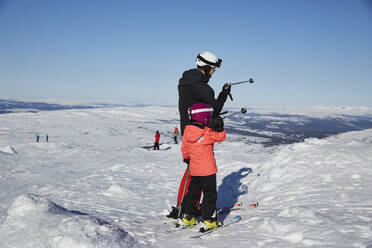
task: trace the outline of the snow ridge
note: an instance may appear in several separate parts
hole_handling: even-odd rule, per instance
[[[41,196],[30,194],[26,194],[17,198],[8,209],[5,221],[0,227],[1,234],[8,237],[17,237],[16,233],[24,233],[22,240],[16,239],[0,240],[1,247],[7,248],[8,247],[25,247],[43,247],[46,243],[52,247],[142,247],[137,241],[121,228],[101,219],[82,212],[69,210]]]

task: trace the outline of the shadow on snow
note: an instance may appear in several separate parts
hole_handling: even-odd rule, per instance
[[[222,183],[218,188],[217,208],[232,207],[238,200],[238,196],[248,193],[248,187],[240,182],[242,178],[246,177],[248,175],[252,172],[252,168],[241,168],[239,171],[231,173],[231,174],[223,178]],[[224,220],[229,213],[219,216],[220,221],[224,222]]]

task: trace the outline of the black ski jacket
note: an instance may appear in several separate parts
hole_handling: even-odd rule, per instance
[[[214,91],[208,84],[209,78],[202,73],[197,69],[191,69],[184,72],[181,79],[180,78],[178,86],[179,98],[179,108],[180,118],[181,134],[183,135],[185,127],[189,122],[189,119],[187,109],[196,103],[200,103],[211,104],[214,110],[214,114],[218,114],[220,113],[227,98],[227,93],[221,92],[216,100]]]

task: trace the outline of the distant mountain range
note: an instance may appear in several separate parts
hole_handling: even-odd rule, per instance
[[[80,109],[95,108],[95,106],[77,105],[65,105],[48,103],[40,102],[30,102],[11,100],[4,100],[0,99],[0,114],[12,113],[17,112],[31,112],[46,111],[55,110],[76,109]]]
[[[63,104],[51,103],[36,101],[35,102],[18,100],[0,99],[0,114],[14,113],[21,112],[30,112],[35,113],[39,111],[67,110],[68,109],[89,109],[93,108],[112,107],[137,107],[150,106],[146,104],[120,104],[114,103],[94,102],[87,104]]]
[[[314,116],[296,114],[270,113],[265,114],[251,112],[244,116],[237,117],[233,117],[229,120],[225,122],[225,126],[228,133],[235,135],[238,140],[244,140],[248,143],[260,143],[268,146],[282,144],[287,144],[301,142],[308,138],[323,138],[341,133],[352,131],[357,131],[372,128],[372,116],[368,115],[363,116],[359,115],[352,116],[339,114],[335,115],[324,115]]]
[[[367,110],[366,115],[352,109],[344,114],[337,108],[331,108],[315,114],[312,108],[302,113],[300,110],[293,111],[293,109],[277,109],[270,111],[258,108],[249,108],[247,114],[243,115],[236,115],[225,120],[225,127],[232,139],[244,141],[248,144],[253,143],[259,143],[268,146],[282,144],[288,144],[297,142],[301,142],[308,138],[324,138],[333,135],[350,131],[357,131],[365,129],[372,128],[372,116]],[[129,105],[104,103],[78,104],[73,105],[65,104],[58,104],[42,102],[31,102],[15,100],[5,100],[0,99],[0,114],[23,112],[28,112],[35,113],[39,111],[45,111],[75,109],[107,108],[112,107],[142,107],[148,105],[143,105],[133,104]]]

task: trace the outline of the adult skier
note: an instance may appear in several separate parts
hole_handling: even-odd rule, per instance
[[[186,70],[183,74],[179,81],[178,87],[179,97],[179,109],[181,133],[183,136],[186,124],[190,124],[190,118],[188,110],[193,104],[200,103],[210,104],[212,106],[214,115],[216,116],[220,113],[229,94],[231,89],[231,83],[226,83],[223,87],[216,100],[215,97],[215,93],[212,87],[208,84],[210,79],[217,68],[221,67],[222,60],[217,58],[212,52],[202,52],[197,55],[196,62],[197,68]],[[190,176],[188,172],[189,164],[186,160],[187,166],[185,172],[180,184],[177,199],[177,203],[176,207],[172,206],[172,211],[166,216],[170,218],[179,218],[179,210],[182,201],[182,197],[187,193],[190,180]]]
[[[156,131],[155,138],[155,140],[153,150],[159,150],[159,145],[160,135],[159,131]]]
[[[231,83],[226,83],[219,94],[217,99],[215,99],[215,94],[213,88],[208,83],[210,79],[215,71],[216,67],[218,68],[221,66],[222,60],[217,58],[212,52],[203,52],[198,54],[196,60],[197,68],[191,69],[184,72],[178,84],[179,100],[179,109],[181,130],[181,134],[183,135],[186,124],[190,122],[188,110],[194,103],[200,103],[211,104],[214,111],[214,115],[218,115],[221,111],[227,98],[230,93],[231,87]]]

